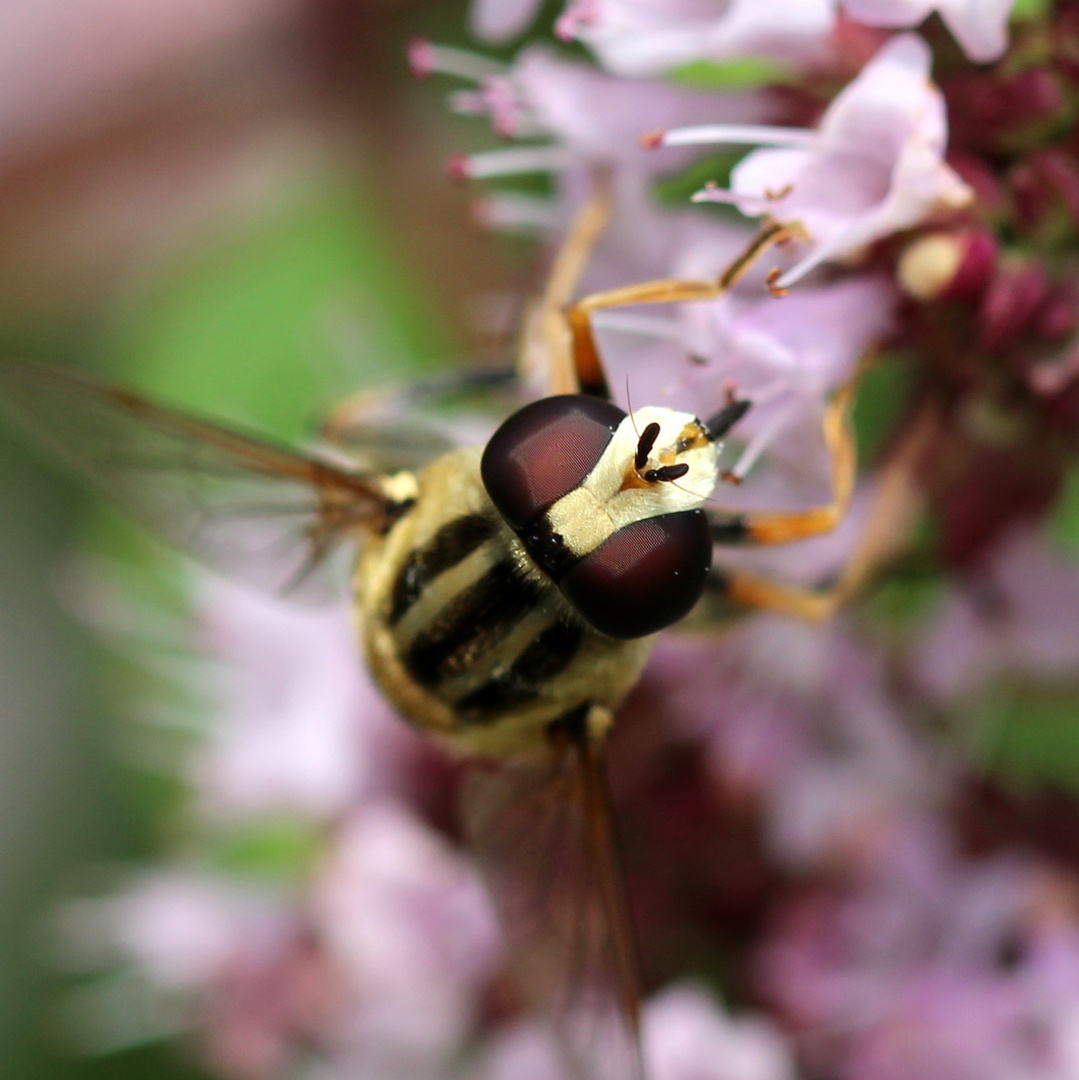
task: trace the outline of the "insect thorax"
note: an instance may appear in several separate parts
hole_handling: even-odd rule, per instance
[[[402,714],[422,728],[447,735],[464,750],[507,755],[540,743],[548,723],[585,704],[615,705],[637,680],[654,639],[617,640],[596,632],[576,612],[549,577],[539,570],[490,500],[480,478],[480,449],[465,449],[446,454],[419,476],[419,498],[385,536],[368,541],[355,579],[369,666],[387,697]]]

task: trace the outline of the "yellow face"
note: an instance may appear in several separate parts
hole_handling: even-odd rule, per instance
[[[658,407],[645,407],[623,420],[593,470],[580,485],[547,510],[553,530],[563,536],[568,547],[578,556],[591,552],[619,529],[646,519],[698,508],[712,494],[718,479],[718,448],[691,414]],[[644,462],[637,463],[642,434],[653,424],[659,429]],[[654,477],[680,465],[686,469],[669,482]]]

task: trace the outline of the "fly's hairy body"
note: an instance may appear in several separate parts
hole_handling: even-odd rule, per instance
[[[540,571],[492,503],[480,479],[480,449],[473,448],[447,453],[418,476],[418,498],[382,536],[373,536],[365,543],[354,581],[369,667],[389,700],[419,728],[447,737],[458,748],[483,755],[502,756],[542,749],[549,724],[586,705],[614,706],[638,680],[654,638],[619,640],[597,632],[582,619],[547,575]]]

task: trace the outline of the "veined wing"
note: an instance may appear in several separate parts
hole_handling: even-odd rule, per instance
[[[0,405],[33,440],[78,475],[100,489],[134,519],[171,544],[227,574],[281,592],[309,586],[308,576],[343,537],[384,526],[398,507],[383,476],[355,473],[314,455],[303,453],[266,438],[165,407],[140,395],[68,370],[10,361],[0,364]]]
[[[601,745],[590,737],[581,722],[556,733],[547,759],[477,764],[465,786],[463,811],[466,833],[498,905],[510,954],[509,977],[514,996],[534,1014],[548,1014],[564,1074],[574,1080],[645,1080],[640,1045],[639,997],[635,938],[626,904],[613,833]]]

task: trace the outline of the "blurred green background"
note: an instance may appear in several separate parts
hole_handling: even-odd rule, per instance
[[[189,3],[122,4],[72,0],[26,18],[21,35],[0,45],[0,63],[11,76],[0,84],[0,328],[7,352],[80,365],[178,404],[252,424],[292,440],[305,434],[330,402],[365,382],[384,381],[465,355],[467,298],[499,284],[494,244],[469,222],[468,193],[447,183],[442,164],[449,153],[483,141],[482,125],[446,122],[441,88],[415,85],[406,68],[406,42],[417,32],[462,40],[464,4],[220,0],[213,15],[191,15]],[[63,1008],[74,979],[57,956],[49,919],[55,899],[77,895],[99,867],[134,863],[160,848],[160,791],[131,763],[107,650],[70,611],[58,580],[87,535],[115,529],[79,488],[0,426],[0,930],[0,1076],[7,1078],[189,1077],[198,1074],[172,1047],[151,1044],[96,1058],[80,1055],[64,1035]]]

